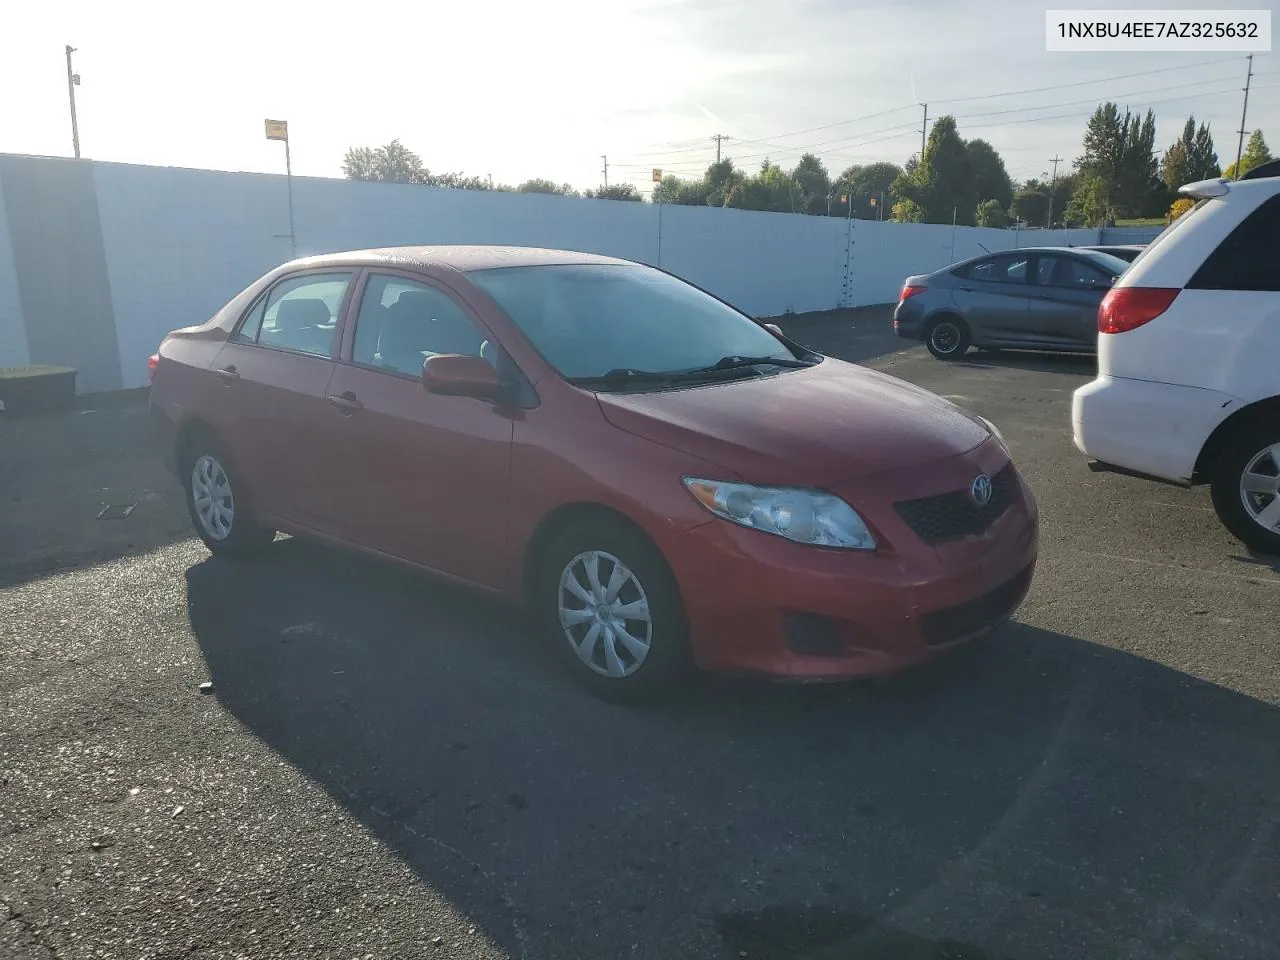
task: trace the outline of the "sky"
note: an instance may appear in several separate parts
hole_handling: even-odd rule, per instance
[[[722,149],[744,167],[756,167],[766,156],[787,168],[809,149],[834,173],[853,163],[902,162],[919,148],[923,101],[931,117],[954,114],[962,136],[990,140],[1017,181],[1051,171],[1050,157],[1075,158],[1087,116],[1101,99],[1156,113],[1158,148],[1168,146],[1190,114],[1210,123],[1223,166],[1234,159],[1246,65],[1243,55],[1223,53],[1046,53],[1043,5],[1008,0],[904,0],[894,3],[853,0],[468,0],[385,0],[371,7],[232,0],[204,5],[129,0],[19,4],[14,0],[0,35],[0,152],[71,155],[64,45],[73,45],[82,154],[97,160],[282,173],[284,145],[264,139],[264,118],[288,120],[294,174],[339,177],[346,149],[400,139],[434,172],[460,171],[514,184],[536,176],[592,188],[602,180],[602,155],[608,157],[610,183],[628,181],[648,191],[652,168],[697,176],[715,157],[714,133],[730,137]],[[1280,147],[1280,54],[1256,55],[1247,127],[1263,129],[1274,151]],[[1276,8],[1277,0],[1215,4],[1200,0],[1196,8]],[[1108,9],[1107,4],[1076,0],[1074,7]],[[1127,8],[1172,6],[1129,0]]]

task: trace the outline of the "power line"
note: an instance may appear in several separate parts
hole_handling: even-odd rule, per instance
[[[970,97],[964,97],[936,100],[935,103],[953,103],[992,99],[1009,96],[1014,96],[1114,81],[1180,70],[1188,70],[1221,63],[1238,61],[1239,57],[1226,57],[1194,64],[1164,67],[1151,70],[1089,80],[1085,80],[1017,91],[1010,91]]]

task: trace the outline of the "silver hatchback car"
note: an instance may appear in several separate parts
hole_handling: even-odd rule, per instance
[[[962,356],[969,347],[1095,352],[1097,335],[1096,316],[1102,298],[1129,264],[1116,256],[1080,248],[1042,247],[998,252],[957,263],[927,275],[907,277],[893,318],[896,335],[924,342],[934,356],[945,361]]]

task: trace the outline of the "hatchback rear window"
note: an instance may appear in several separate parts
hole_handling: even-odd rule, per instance
[[[1280,291],[1280,193],[1264,202],[1240,223],[1218,246],[1195,273],[1187,285],[1189,289],[1233,290],[1244,291]]]

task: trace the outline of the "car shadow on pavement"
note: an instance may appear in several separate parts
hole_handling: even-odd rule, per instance
[[[188,614],[222,705],[288,762],[304,772],[512,956],[895,960],[1128,956],[1256,956],[1280,942],[1279,713],[1274,707],[1111,648],[1018,623],[933,665],[888,681],[801,687],[719,678],[662,707],[623,709],[592,700],[564,679],[513,612],[399,570],[286,538],[260,560],[236,564],[209,558],[187,571]]]
[[[1002,349],[998,351],[982,351],[972,350],[961,359],[950,361],[955,366],[971,368],[1016,368],[1030,371],[1090,376],[1097,375],[1097,359],[1095,355],[1089,354],[1026,351]]]

